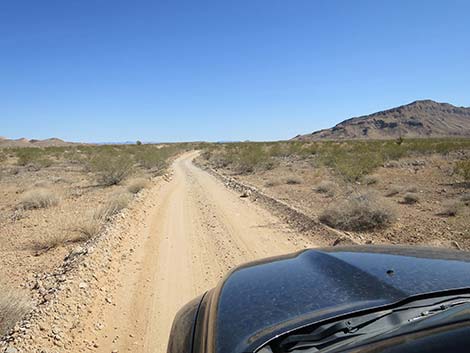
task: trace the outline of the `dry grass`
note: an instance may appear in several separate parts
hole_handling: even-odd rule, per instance
[[[136,194],[145,188],[146,188],[149,186],[149,182],[147,179],[141,178],[137,178],[132,180],[131,180],[128,185],[127,188],[128,191],[133,194]]]
[[[266,187],[272,187],[280,185],[280,182],[277,180],[269,180],[271,181],[267,181],[264,185]]]
[[[334,182],[326,180],[323,180],[316,186],[315,191],[319,193],[322,193],[330,195],[334,195],[335,189],[336,189],[336,185]]]
[[[16,323],[31,309],[31,303],[29,299],[22,293],[17,291],[8,290],[4,288],[0,288],[0,337],[4,335],[14,327]]]
[[[408,192],[403,196],[403,200],[402,203],[407,204],[414,204],[418,202],[419,202],[419,195],[413,192]]]
[[[131,195],[128,193],[118,193],[111,197],[108,202],[97,210],[94,216],[96,219],[100,219],[106,221],[119,212],[123,209],[126,208],[131,200]]]
[[[49,189],[43,188],[37,188],[25,192],[22,196],[18,205],[17,204],[17,208],[26,210],[33,209],[45,208],[57,205],[60,199],[57,194],[53,191]]]
[[[285,179],[285,184],[291,185],[295,185],[302,184],[303,180],[301,178],[297,177],[289,177]]]
[[[131,199],[131,195],[127,193],[121,193],[113,196],[107,203],[96,210],[82,218],[72,229],[80,234],[78,237],[74,238],[75,241],[86,241],[95,237],[102,231],[104,225],[111,217],[127,207]]]
[[[461,204],[458,200],[448,200],[443,203],[442,208],[437,214],[441,216],[450,217],[456,216],[458,214]]]
[[[465,203],[466,203],[470,202],[470,193],[463,193],[465,194],[461,195],[460,200]]]
[[[332,227],[343,230],[362,231],[377,229],[386,227],[395,220],[395,213],[391,207],[387,205],[385,201],[372,194],[353,195],[344,200],[338,202],[325,210],[320,216],[320,221]]]
[[[79,234],[76,240],[86,241],[97,236],[101,231],[105,222],[105,220],[101,218],[98,211],[95,211],[79,220],[73,228],[73,230]]]
[[[362,180],[365,185],[372,185],[377,184],[379,180],[377,176],[367,175],[363,177]]]
[[[386,197],[391,197],[397,195],[401,192],[401,188],[397,186],[392,186],[385,194]]]
[[[407,187],[403,190],[406,192],[411,193],[416,193],[418,192],[418,188],[416,186],[412,185]]]

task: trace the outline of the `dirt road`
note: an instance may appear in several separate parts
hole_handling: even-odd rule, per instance
[[[94,339],[96,351],[108,353],[114,351],[151,352],[164,353],[173,318],[178,309],[188,301],[215,285],[228,270],[241,263],[259,258],[291,252],[314,244],[294,232],[263,208],[231,191],[211,175],[195,166],[192,161],[196,155],[193,151],[176,160],[173,166],[174,173],[171,181],[152,191],[156,201],[151,209],[146,211],[146,221],[140,227],[141,233],[133,251],[134,261],[119,269],[119,280],[113,294],[113,305],[106,308],[99,314],[99,318],[91,316],[90,325],[99,319],[103,327]]]

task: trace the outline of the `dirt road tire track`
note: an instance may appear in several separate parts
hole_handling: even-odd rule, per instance
[[[100,310],[91,310],[85,328],[102,323],[103,328],[90,334],[86,329],[76,337],[75,351],[89,351],[82,348],[83,343],[94,342],[94,352],[149,352],[164,353],[173,318],[178,309],[188,301],[212,287],[233,267],[245,262],[269,256],[278,255],[313,246],[312,242],[295,232],[264,209],[228,189],[213,176],[195,166],[192,161],[197,154],[193,152],[178,158],[173,165],[173,179],[148,195],[156,198],[153,207],[146,211],[146,220],[137,226],[141,233],[131,246],[133,261],[129,262],[122,268],[117,267],[118,273],[112,291],[113,305],[103,307],[102,303],[96,303]]]

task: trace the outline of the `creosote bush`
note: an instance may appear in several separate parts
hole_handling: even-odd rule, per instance
[[[457,173],[463,177],[466,182],[470,181],[470,160],[463,160],[465,161],[460,161],[456,163],[456,169]]]
[[[18,291],[15,291],[0,287],[0,337],[4,336],[9,331],[15,326],[16,322],[23,318],[23,316],[27,314],[31,308],[31,303],[29,299],[26,295]]]
[[[43,188],[36,188],[25,192],[21,197],[17,208],[26,210],[33,209],[45,208],[57,205],[59,202],[59,198],[57,194],[53,191],[49,189]]]
[[[321,222],[335,228],[344,230],[359,231],[366,231],[385,227],[392,223],[395,219],[395,213],[391,207],[387,205],[385,201],[372,194],[361,194],[357,195],[352,195],[346,199],[339,201],[328,208],[321,214],[319,218]]]
[[[110,186],[118,184],[127,178],[131,174],[133,166],[133,160],[127,156],[123,155],[117,156],[108,155],[104,154],[99,155],[94,157],[90,162],[89,169],[93,172],[97,174],[99,183],[104,186]]]

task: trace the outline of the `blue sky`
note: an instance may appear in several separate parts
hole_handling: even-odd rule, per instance
[[[0,2],[0,135],[11,137],[47,138],[53,136],[75,141],[122,141],[255,140],[287,139],[295,135],[331,126],[344,119],[427,98],[470,107],[470,1],[420,1],[253,0],[169,1],[71,0],[12,0]]]

